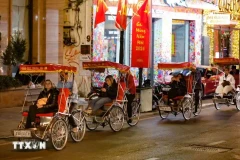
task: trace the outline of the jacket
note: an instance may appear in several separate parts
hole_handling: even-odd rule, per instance
[[[48,98],[46,104],[42,106],[44,107],[42,108],[45,108],[58,109],[58,96],[59,92],[56,88],[52,88],[54,89],[51,89],[48,91],[45,89],[40,93],[38,98],[37,100],[41,99],[42,98]],[[35,106],[37,103],[36,101]]]
[[[127,88],[128,88],[130,93],[132,94],[136,94],[136,88],[133,75],[131,74],[127,74],[126,80],[127,84]]]
[[[202,79],[201,74],[199,70],[195,70],[197,71],[193,73],[194,77],[194,79],[196,82],[195,89],[200,90],[202,90],[202,86],[201,77]]]
[[[108,97],[113,100],[114,98],[115,100],[117,96],[118,86],[116,82],[111,85],[113,86],[107,86],[106,89],[106,97]]]

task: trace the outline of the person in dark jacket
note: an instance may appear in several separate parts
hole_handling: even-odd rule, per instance
[[[35,128],[35,122],[36,114],[40,113],[44,113],[55,112],[58,110],[58,95],[59,93],[57,89],[52,87],[54,86],[50,80],[45,80],[44,85],[44,90],[40,93],[38,98],[34,105],[31,105],[29,108],[29,110],[26,124],[26,128]]]
[[[201,75],[200,71],[195,68],[193,68],[191,69],[193,77],[193,81],[195,82],[194,90],[195,96],[195,111],[194,111],[196,114],[198,106],[199,105],[200,95],[200,91],[202,90]]]
[[[85,112],[89,114],[92,114],[90,113],[95,112],[100,108],[106,103],[112,102],[115,98],[116,100],[117,94],[118,86],[112,75],[108,75],[105,79],[105,84],[101,90],[102,93],[101,93],[99,98],[91,100],[89,103],[88,109]]]

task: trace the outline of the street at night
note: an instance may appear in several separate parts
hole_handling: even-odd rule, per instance
[[[0,141],[0,159],[11,160],[31,160],[52,159],[56,160],[73,159],[93,159],[114,160],[118,159],[131,160],[159,160],[163,159],[168,160],[188,160],[192,159],[197,160],[229,160],[240,159],[240,137],[239,133],[240,127],[240,113],[236,110],[235,106],[228,107],[224,106],[221,110],[216,110],[212,104],[204,107],[200,115],[201,116],[194,117],[188,121],[184,120],[180,113],[176,118],[174,115],[170,115],[166,120],[162,120],[158,114],[158,112],[150,113],[143,113],[140,122],[134,127],[129,127],[126,123],[122,131],[115,133],[107,126],[103,129],[100,125],[96,131],[87,131],[83,141],[79,143],[74,143],[70,137],[66,146],[62,151],[56,151],[52,148],[40,151],[19,151],[13,150],[12,142],[14,139],[10,137],[6,139],[3,139],[11,131],[5,131],[6,129],[14,126],[14,123],[18,123],[17,119],[21,117],[17,108],[1,109],[1,113],[5,113],[5,117],[1,114],[1,127],[0,131],[1,135],[4,135]],[[204,100],[204,104],[211,102],[211,100]]]

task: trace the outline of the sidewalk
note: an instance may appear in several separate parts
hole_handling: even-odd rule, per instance
[[[21,120],[22,117],[21,114],[22,107],[13,107],[11,108],[0,108],[0,139],[5,139],[3,138],[11,137],[11,130],[17,128],[17,126]],[[150,112],[147,112],[141,113],[141,118],[147,117],[155,115],[158,115],[158,111],[154,111]],[[213,105],[213,104],[211,99],[206,99],[208,100],[203,100],[203,108],[205,108],[209,106]]]

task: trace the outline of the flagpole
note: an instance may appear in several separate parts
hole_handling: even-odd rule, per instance
[[[119,59],[119,63],[122,64],[123,64],[124,54],[124,30],[122,30],[124,29],[120,30],[120,46]]]

